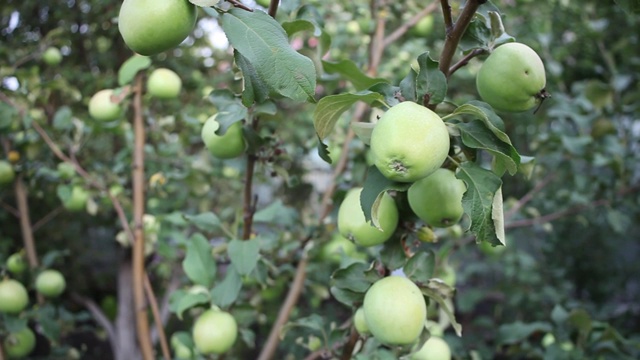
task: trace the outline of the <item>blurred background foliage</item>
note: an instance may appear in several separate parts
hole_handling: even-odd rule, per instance
[[[449,247],[448,262],[457,275],[457,312],[464,336],[458,339],[450,329],[444,334],[458,359],[631,359],[639,357],[640,327],[640,236],[640,78],[640,17],[626,12],[611,1],[550,0],[544,3],[537,1],[494,0],[502,12],[507,33],[538,51],[547,68],[547,89],[552,95],[535,114],[503,114],[509,135],[519,152],[537,158],[530,179],[520,175],[503,179],[508,246],[504,250],[478,246],[468,237],[445,234],[435,248]],[[6,0],[0,11],[0,92],[16,106],[0,101],[0,137],[21,156],[15,167],[26,183],[39,254],[62,251],[53,263],[65,274],[70,289],[96,302],[113,318],[117,309],[116,273],[129,252],[114,240],[120,227],[106,194],[92,189],[89,211],[74,213],[62,209],[57,193],[60,185],[87,184],[82,178],[62,179],[56,169],[58,160],[29,123],[42,124],[59,148],[75,157],[101,185],[121,187],[124,210],[129,213],[132,131],[127,121],[96,125],[87,114],[88,99],[99,89],[117,87],[117,70],[132,55],[117,32],[118,2],[102,0],[71,0],[53,3]],[[242,90],[232,59],[215,19],[201,11],[197,29],[181,48],[153,57],[153,68],[169,67],[181,75],[184,87],[178,100],[163,102],[145,97],[147,130],[146,175],[158,174],[148,188],[147,211],[163,225],[147,267],[160,294],[189,286],[179,268],[192,228],[175,215],[213,211],[224,223],[237,224],[245,160],[216,161],[203,148],[200,138],[201,123],[216,111],[207,95],[214,89]],[[263,122],[260,134],[270,140],[259,161],[255,188],[261,209],[281,199],[270,219],[280,220],[258,228],[268,242],[262,249],[271,255],[258,265],[266,276],[258,281],[247,278],[234,312],[240,324],[252,330],[245,343],[263,343],[295,273],[292,264],[298,241],[311,232],[321,197],[330,179],[331,167],[319,161],[311,118],[314,106],[281,102],[276,116]],[[374,24],[368,1],[310,2],[283,0],[277,20],[293,19],[302,4],[317,12],[333,42],[325,60],[351,59],[365,70]],[[437,56],[442,48],[445,30],[439,8],[425,31],[409,31],[387,47],[377,75],[397,84],[406,74],[415,58],[426,50]],[[317,250],[310,264],[304,292],[292,319],[316,313],[341,325],[352,313],[329,296],[328,279],[338,264]],[[58,328],[57,341],[68,347],[78,346],[74,339],[105,343],[98,326],[89,320],[80,304],[65,296],[59,303],[76,315],[75,326]],[[0,261],[21,248],[21,233],[10,207],[16,202],[11,188],[0,188],[0,248]],[[448,98],[454,103],[477,97],[474,78],[482,59],[475,59],[450,79]],[[338,179],[336,202],[352,184],[361,183],[365,166],[365,146],[356,139],[350,147],[348,171]],[[423,1],[392,2],[385,8],[388,29],[397,28],[422,9]],[[320,96],[353,89],[337,76],[321,72],[318,91]],[[281,358],[301,358],[309,351],[297,336],[286,335],[281,346]],[[60,48],[64,57],[59,66],[46,66],[39,56],[49,45]],[[328,139],[333,156],[338,156],[347,132],[347,120]],[[309,56],[318,56],[312,35],[293,38]],[[171,316],[166,328],[169,334],[190,328],[189,315],[182,322]],[[319,250],[332,238],[331,224],[313,242]],[[237,358],[251,358],[258,354],[247,345],[234,350]],[[455,12],[460,2],[451,1]]]

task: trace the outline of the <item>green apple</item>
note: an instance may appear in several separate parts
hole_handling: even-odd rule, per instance
[[[258,0],[255,2],[261,6],[267,8],[270,6],[270,2],[272,1],[268,0]]]
[[[478,244],[478,245],[481,252],[490,257],[492,257],[496,258],[503,254],[506,249],[506,245],[504,246],[499,245],[495,246],[489,242],[487,241],[483,241]],[[507,241],[505,237],[505,239],[505,245]]]
[[[376,166],[384,176],[393,181],[406,182],[414,182],[429,175],[439,168],[445,160],[449,151],[450,142],[447,127],[439,116],[429,109],[413,102],[406,101],[392,107],[384,113],[373,129],[371,136],[370,144]]]
[[[391,196],[385,192],[378,208],[378,216],[380,229],[373,226],[371,221],[367,222],[360,203],[361,187],[357,187],[349,190],[339,208],[337,224],[340,234],[346,238],[349,239],[362,246],[373,246],[381,244],[388,240],[394,232],[398,223],[398,211],[395,203]]]
[[[423,37],[429,35],[433,29],[434,23],[434,19],[433,15],[427,15],[419,20],[411,29],[411,33],[417,36]]]
[[[4,185],[12,183],[15,177],[15,172],[12,167],[11,163],[5,160],[0,160],[0,185]]]
[[[353,320],[356,331],[361,335],[367,335],[370,333],[365,317],[365,315],[363,307],[359,307],[355,312]]]
[[[0,282],[0,312],[12,314],[18,314],[27,307],[29,300],[28,294],[26,288],[18,281],[11,279],[6,279],[1,281]]]
[[[118,119],[121,115],[121,109],[119,104],[112,101],[111,98],[113,94],[113,89],[103,89],[94,94],[90,99],[88,107],[89,115],[96,120],[107,122]]]
[[[445,340],[438,336],[431,336],[416,353],[412,354],[410,360],[451,360],[451,351],[449,346]]]
[[[118,26],[120,34],[129,48],[139,54],[149,56],[157,54],[173,48],[183,42],[195,27],[197,16],[197,7],[187,0],[165,0],[161,1],[149,0],[124,0],[120,9],[118,20]]]
[[[366,254],[358,252],[357,248],[354,243],[341,235],[338,233],[332,237],[330,241],[323,245],[320,252],[320,256],[322,260],[330,261],[339,264],[344,255],[352,258],[362,260],[366,259]]]
[[[60,63],[62,59],[62,55],[59,49],[55,47],[49,47],[43,52],[42,57],[42,58],[47,65],[52,66],[58,65]]]
[[[542,61],[535,51],[526,45],[519,43],[508,43],[496,48],[483,63],[477,75],[476,84],[478,92],[483,100],[497,110],[509,112],[521,112],[534,108],[543,96],[546,83],[545,69]]]
[[[441,279],[444,283],[452,287],[455,287],[456,283],[456,273],[454,268],[446,262],[444,262],[440,267],[437,273],[437,277]]]
[[[57,165],[58,176],[59,174],[60,178],[68,180],[74,177],[76,173],[76,170],[74,164],[67,162],[62,162]]]
[[[3,341],[3,347],[9,359],[15,359],[24,358],[34,350],[36,343],[36,337],[32,330],[25,326],[23,329],[14,333],[10,333]]]
[[[427,314],[427,306],[423,295],[418,287],[407,278],[399,276],[389,276],[376,281],[366,292],[363,303],[364,314],[370,333],[379,341],[388,345],[405,345],[413,343],[419,337],[423,330]]]
[[[173,349],[174,353],[176,359],[192,359],[194,354],[191,348],[193,346],[192,341],[188,333],[181,332],[177,332],[172,335],[170,342]]]
[[[162,99],[167,99],[176,98],[179,94],[182,86],[182,82],[179,76],[172,70],[164,68],[160,68],[153,71],[150,75],[147,82],[147,90],[150,95]]]
[[[36,278],[35,285],[37,291],[44,296],[52,298],[57,297],[64,291],[66,286],[66,282],[64,277],[59,271],[51,269],[42,271]]]
[[[435,227],[449,227],[459,222],[464,212],[462,205],[462,199],[463,195],[466,190],[466,186],[464,182],[456,178],[454,172],[447,169],[441,168],[425,178],[419,180],[412,184],[408,191],[408,198],[409,204],[414,213],[422,220],[428,224]]]
[[[6,266],[8,270],[14,274],[20,274],[24,272],[27,268],[27,263],[25,260],[24,256],[20,253],[14,253],[7,259]]]
[[[232,347],[236,340],[238,331],[237,324],[233,316],[227,312],[216,309],[210,309],[201,314],[196,320],[193,327],[192,334],[195,345],[199,352],[203,354],[221,354],[226,352]]]
[[[67,210],[75,212],[76,211],[80,211],[85,209],[87,202],[89,198],[89,193],[82,187],[77,185],[73,187],[70,196],[63,203],[63,205]]]
[[[202,129],[201,136],[206,147],[213,156],[220,159],[227,159],[234,158],[242,154],[246,147],[243,135],[241,122],[237,122],[231,125],[223,135],[215,134],[221,125],[216,120],[217,114],[210,117],[205,123]]]

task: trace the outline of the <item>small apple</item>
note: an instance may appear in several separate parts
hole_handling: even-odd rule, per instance
[[[451,360],[451,351],[449,346],[445,340],[438,336],[431,336],[416,353],[412,354],[410,360]]]
[[[356,311],[354,315],[354,319],[353,320],[356,331],[362,336],[367,335],[370,333],[368,326],[366,322],[365,315],[363,307],[359,307]]]
[[[47,65],[51,66],[55,66],[59,64],[60,63],[62,59],[62,55],[59,49],[55,47],[50,47],[46,49],[42,55],[42,58]]]
[[[376,281],[366,292],[363,303],[364,314],[370,333],[379,341],[388,345],[405,345],[413,343],[419,337],[423,330],[427,314],[427,308],[425,299],[419,288],[409,279],[399,276],[389,276]]]
[[[392,197],[385,192],[378,208],[378,216],[380,229],[373,226],[371,221],[367,222],[360,203],[361,187],[357,187],[348,191],[338,211],[338,217],[337,224],[340,234],[346,238],[349,239],[362,246],[373,246],[381,244],[388,240],[393,235],[398,223],[398,211],[395,203]]]
[[[12,314],[18,314],[27,307],[29,300],[28,294],[26,288],[18,281],[11,279],[6,279],[1,281],[0,282],[0,312]]]
[[[96,120],[107,122],[118,119],[121,115],[121,109],[119,104],[112,101],[111,98],[113,94],[113,89],[103,89],[93,95],[89,102],[88,108],[90,116]]]
[[[413,183],[408,191],[408,199],[410,207],[419,218],[428,224],[435,227],[446,227],[451,226],[459,222],[464,212],[462,205],[462,199],[463,195],[466,190],[466,186],[464,182],[456,178],[454,172],[448,169],[440,168],[430,175]]]
[[[222,354],[226,352],[232,347],[236,340],[238,332],[237,324],[233,316],[227,312],[216,309],[210,309],[201,314],[196,320],[193,327],[192,334],[195,345],[199,352],[203,354]]]
[[[434,25],[434,19],[433,15],[428,15],[423,17],[412,27],[410,32],[415,35],[420,37],[424,37],[430,34],[433,29]]]
[[[192,349],[193,343],[188,333],[181,332],[177,332],[172,335],[170,342],[172,347],[174,351],[175,358],[180,359],[192,359],[194,355]]]
[[[66,286],[66,282],[64,277],[58,270],[49,269],[40,273],[37,277],[35,283],[36,290],[41,294],[46,297],[51,297],[49,298],[57,297],[64,292]]]
[[[8,270],[14,274],[20,274],[24,272],[27,268],[27,263],[24,257],[21,253],[14,253],[7,259],[6,266]]]
[[[74,212],[84,210],[86,206],[87,202],[89,198],[89,193],[82,187],[77,185],[73,187],[70,196],[63,202],[63,206],[68,210]]]
[[[76,172],[75,166],[71,163],[67,162],[60,162],[62,163],[58,163],[57,168],[58,175],[63,179],[67,180],[72,178],[75,176]]]
[[[36,339],[35,335],[31,329],[25,326],[23,329],[13,333],[11,333],[3,340],[3,347],[6,354],[10,359],[14,359],[23,358],[30,354],[34,350],[36,343]]]
[[[12,183],[15,177],[15,173],[12,166],[9,162],[4,160],[0,160],[0,185],[4,185]]]
[[[528,110],[536,106],[542,98],[544,98],[546,82],[545,70],[543,62],[534,50],[524,44],[512,42],[499,46],[492,52],[482,65],[477,75],[476,82],[478,92],[483,100],[497,110],[508,112],[520,112]]]
[[[357,248],[354,243],[338,233],[336,233],[327,243],[323,245],[320,252],[320,256],[322,260],[329,261],[339,264],[343,257],[344,256],[360,260],[366,259],[366,254],[358,252]]]
[[[425,107],[406,100],[386,111],[375,125],[371,135],[370,146],[375,161],[375,165],[384,176],[393,181],[404,182],[414,182],[429,175],[442,166],[448,154],[450,143],[449,134],[446,126],[442,120],[436,113]]]
[[[118,29],[127,46],[132,50],[142,55],[149,56],[157,54],[173,48],[177,46],[184,41],[194,28],[197,18],[197,7],[188,0],[165,0],[161,1],[149,0],[125,0],[121,6],[118,19]]]
[[[206,147],[213,156],[220,159],[227,159],[234,158],[242,154],[246,148],[242,130],[242,122],[236,122],[229,127],[223,135],[219,135],[215,133],[219,129],[220,125],[216,120],[217,114],[210,117],[205,123],[202,129],[201,136]]]
[[[182,86],[182,82],[179,76],[172,70],[164,68],[160,68],[153,71],[149,77],[147,83],[147,90],[150,95],[162,99],[169,99],[176,98],[179,94]]]

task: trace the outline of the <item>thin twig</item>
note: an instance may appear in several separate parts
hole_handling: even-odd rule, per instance
[[[525,205],[539,192],[551,182],[556,178],[555,174],[551,173],[548,175],[526,194],[506,213],[504,217],[505,221],[510,219]]]
[[[150,305],[159,337],[159,339],[164,358],[167,360],[171,360],[171,354],[167,340],[166,335],[163,329],[163,323],[161,318],[159,309],[157,301],[155,297],[148,297],[147,299]],[[144,284],[146,293],[154,293],[148,274],[145,274],[145,280]]]
[[[3,202],[0,202],[0,207],[1,207],[9,212],[17,218],[21,217],[20,216],[20,214],[18,210],[10,205]]]
[[[342,357],[341,355],[341,360],[347,360],[351,359],[352,354],[356,344],[359,338],[359,335],[354,326],[352,324],[349,339],[343,348]]]
[[[247,157],[246,169],[245,172],[243,204],[243,228],[242,239],[247,240],[251,238],[253,219],[255,208],[252,185],[253,181],[256,160],[256,156],[250,153]]]
[[[457,50],[459,42],[480,5],[480,0],[468,0],[457,20],[451,29],[447,34],[441,55],[440,57],[439,68],[445,75],[448,78],[450,74],[449,71],[452,60]],[[448,6],[448,2],[442,1],[444,7],[445,2]]]
[[[38,231],[41,227],[45,225],[54,218],[62,212],[63,212],[64,209],[61,205],[50,212],[35,223],[32,226],[32,230],[34,233]]]
[[[440,1],[443,14],[443,16],[445,27],[446,34],[448,37],[453,28],[452,12],[450,11],[452,10],[448,0],[442,0]]]
[[[91,314],[96,322],[106,331],[111,348],[112,352],[114,355],[118,354],[118,349],[117,338],[115,333],[115,329],[111,321],[107,317],[97,304],[92,300],[88,298],[82,296],[76,293],[71,293],[71,298],[76,302],[84,306]]]
[[[24,185],[22,174],[19,174],[15,180],[14,185],[16,200],[18,208],[20,214],[19,219],[23,241],[27,256],[28,261],[31,269],[38,268],[39,264],[35,243],[32,230],[29,209],[27,191],[26,187]]]
[[[225,0],[230,3],[235,7],[240,8],[247,11],[253,12],[253,9],[250,8],[243,4],[239,1],[235,0]]]
[[[462,67],[468,64],[471,59],[482,54],[486,52],[486,50],[484,49],[478,48],[470,52],[462,58],[449,69],[449,75],[453,74],[454,73]]]
[[[434,1],[426,7],[408,20],[399,27],[394,30],[391,34],[387,35],[383,42],[383,48],[387,47],[404,35],[410,28],[417,24],[420,20],[434,11],[437,7],[437,3],[438,2]]]

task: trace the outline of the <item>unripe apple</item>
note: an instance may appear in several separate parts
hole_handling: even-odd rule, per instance
[[[63,206],[68,210],[73,212],[78,211],[84,210],[87,202],[89,198],[89,193],[82,187],[77,185],[73,187],[70,196],[63,202]]]
[[[192,335],[196,348],[203,354],[221,354],[227,352],[234,344],[238,334],[237,324],[233,316],[227,312],[215,309],[210,309],[201,314],[195,322]]]
[[[431,174],[443,164],[449,151],[450,142],[447,128],[443,121],[436,113],[425,107],[409,101],[405,101],[393,107],[384,113],[373,129],[371,136],[370,144],[376,166],[383,175],[392,181],[407,182],[414,182]]]
[[[37,276],[35,284],[36,290],[41,294],[46,297],[56,297],[60,295],[64,291],[66,286],[66,282],[64,277],[58,270],[49,269],[42,272]]]
[[[30,354],[34,350],[36,343],[36,339],[35,335],[31,329],[25,326],[22,330],[10,334],[3,340],[3,347],[6,354],[10,359],[14,359],[23,358]]]
[[[76,168],[75,168],[74,164],[73,164],[69,162],[60,162],[62,163],[58,163],[57,168],[58,174],[60,178],[68,180],[74,177],[76,172]]]
[[[119,118],[121,114],[121,109],[119,104],[112,101],[111,97],[113,93],[113,89],[103,89],[94,94],[90,100],[88,108],[90,116],[96,120],[103,121],[105,122],[114,120]]]
[[[194,29],[197,17],[197,7],[187,0],[164,0],[160,1],[150,0],[124,0],[120,9],[118,21],[118,26],[120,33],[128,47],[137,53],[147,56],[155,55],[178,46]]]
[[[411,355],[411,360],[451,360],[451,351],[449,345],[441,337],[437,336],[431,336],[424,344],[419,351]]]
[[[202,129],[201,135],[202,139],[210,153],[214,156],[220,159],[228,159],[236,157],[242,154],[245,149],[245,143],[242,131],[242,122],[237,122],[231,125],[223,135],[215,134],[221,125],[216,120],[217,114],[209,118],[205,123]]]
[[[172,70],[164,68],[160,68],[153,71],[149,77],[147,83],[147,90],[150,95],[162,99],[167,99],[176,98],[179,94],[182,86],[182,82],[179,76]]]
[[[29,300],[28,294],[26,288],[18,281],[11,279],[7,279],[0,281],[0,313],[18,314],[27,307]]]
[[[373,226],[371,221],[366,221],[365,216],[360,203],[361,187],[357,187],[348,191],[338,211],[338,217],[337,224],[340,234],[346,238],[352,240],[356,243],[362,246],[373,246],[378,245],[386,241],[393,235],[398,223],[398,211],[393,199],[385,192],[378,208],[378,216],[380,229]]]
[[[525,44],[517,43],[507,43],[496,48],[482,65],[477,75],[476,81],[477,89],[482,99],[495,109],[508,112],[521,112],[534,108],[541,98],[546,84],[546,78],[544,64],[536,52]]]
[[[410,32],[415,35],[423,37],[429,35],[433,29],[434,23],[434,18],[432,14],[422,17],[411,29]]]
[[[413,343],[423,331],[427,313],[426,303],[423,295],[418,287],[407,278],[399,276],[389,276],[375,282],[367,291],[364,298],[363,306],[365,319],[371,334],[379,341],[388,345],[405,345]]]
[[[27,264],[25,260],[23,255],[20,253],[15,253],[10,256],[7,260],[6,266],[8,270],[14,274],[20,274],[24,272],[27,268]]]
[[[12,183],[15,177],[15,173],[12,166],[9,162],[4,160],[0,160],[0,185],[4,185]]]
[[[356,310],[356,311],[354,315],[354,320],[353,318],[355,328],[357,332],[361,335],[368,335],[370,332],[365,318],[364,309],[361,307]]]
[[[42,58],[47,65],[52,66],[58,65],[61,61],[62,59],[62,55],[58,48],[54,47],[50,47],[46,49],[42,55]]]
[[[408,191],[408,199],[410,207],[419,218],[428,224],[435,227],[446,227],[451,226],[459,222],[464,212],[462,205],[462,199],[463,195],[466,190],[466,186],[464,182],[456,178],[454,172],[448,169],[440,168],[430,175],[412,184]]]

